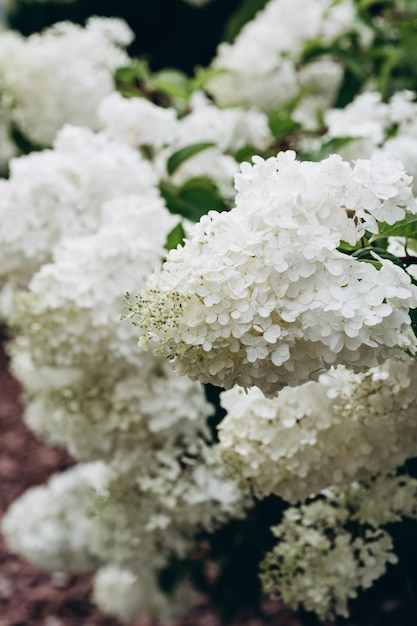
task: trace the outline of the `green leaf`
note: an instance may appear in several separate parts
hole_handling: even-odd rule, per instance
[[[198,207],[199,218],[210,210],[223,211],[228,208],[224,201],[221,197],[215,184],[210,181],[210,180],[202,178],[194,178],[186,182],[180,189],[180,195],[183,200],[197,208]]]
[[[170,156],[167,162],[167,170],[169,175],[171,175],[177,170],[180,165],[190,158],[194,156],[200,152],[208,148],[212,147],[216,145],[214,142],[202,142],[187,146],[179,150]]]
[[[408,213],[404,219],[395,223],[392,226],[385,223],[379,223],[379,233],[372,235],[371,242],[377,241],[381,239],[385,239],[389,237],[403,237],[413,239],[417,239],[417,215]]]
[[[303,160],[312,161],[320,161],[328,157],[330,154],[337,153],[340,148],[346,145],[355,139],[354,137],[336,137],[330,139],[323,144],[318,150],[305,153],[303,156]]]
[[[182,245],[185,237],[185,232],[180,221],[172,230],[167,236],[167,240],[164,247],[168,251],[172,249],[177,248],[178,245]]]
[[[228,21],[224,30],[222,40],[228,42],[232,42],[246,23],[251,20],[256,14],[259,11],[267,4],[268,0],[243,0],[240,5],[238,10],[234,14]]]
[[[219,194],[216,185],[207,179],[199,178],[188,180],[181,188],[176,187],[168,182],[164,181],[160,183],[159,188],[168,208],[171,213],[178,214],[194,222],[198,222],[200,218],[211,210],[221,211],[228,210],[227,206]]]
[[[211,79],[217,76],[230,74],[227,70],[223,68],[219,68],[209,67],[207,68],[199,67],[196,71],[195,77],[191,81],[190,86],[191,84],[192,91],[198,91],[204,89]]]
[[[152,75],[152,83],[154,88],[169,96],[171,98],[178,98],[183,100],[187,100],[191,94],[192,90],[190,79],[184,73],[174,69],[167,68]]]
[[[269,118],[269,126],[272,134],[274,138],[278,140],[302,128],[302,124],[294,120],[286,113],[278,109],[271,114]]]
[[[251,162],[254,155],[258,155],[260,151],[255,146],[248,144],[237,150],[235,154],[233,155],[236,161],[240,163],[244,161]]]
[[[380,265],[379,261],[375,258],[375,254],[379,256],[380,258],[389,260],[396,265],[404,268],[403,262],[396,256],[389,252],[385,249],[371,246],[369,246],[356,251],[351,255],[359,260],[364,261],[369,261],[375,264]]]

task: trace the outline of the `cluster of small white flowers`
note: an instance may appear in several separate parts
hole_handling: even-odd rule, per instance
[[[356,11],[352,0],[343,0],[335,3],[328,0],[320,0],[307,4],[302,0],[270,0],[263,10],[258,13],[255,18],[246,24],[232,44],[221,43],[211,67],[221,70],[208,83],[207,88],[221,105],[255,105],[265,110],[270,111],[283,101],[295,96],[310,78],[302,76],[305,69],[309,72],[308,68],[300,64],[303,49],[310,40],[321,40],[324,44],[338,36],[357,28]],[[320,83],[323,103],[329,106],[335,95],[343,72],[334,60],[324,59],[312,62],[317,66],[316,79],[320,74],[321,68],[325,79]],[[337,80],[328,81],[327,76],[331,64],[330,74]]]
[[[22,323],[22,332],[30,342],[29,350],[36,365],[96,367],[98,362],[115,363],[120,359],[124,362],[141,363],[141,352],[135,347],[134,330],[130,324],[121,324],[120,317],[124,295],[131,285],[143,286],[150,273],[160,264],[164,254],[164,246],[168,234],[177,223],[177,219],[169,213],[158,195],[143,195],[121,196],[102,205],[101,228],[93,234],[63,239],[56,248],[52,263],[43,265],[30,283],[28,292],[18,293],[16,300],[17,311],[13,313],[11,323]]]
[[[190,586],[185,583],[181,582],[168,594],[162,592],[158,583],[157,579],[148,566],[140,574],[131,572],[114,565],[109,565],[98,570],[93,580],[93,600],[104,613],[114,615],[120,619],[127,621],[140,617],[153,617],[163,621],[178,620],[195,602],[195,595]]]
[[[2,531],[11,550],[20,555],[41,569],[53,572],[79,572],[96,570],[100,559],[90,551],[90,540],[92,520],[87,513],[94,492],[101,489],[106,480],[107,468],[100,462],[78,465],[60,474],[55,474],[46,486],[32,487],[12,503],[2,520]]]
[[[283,389],[277,398],[268,399],[257,389],[251,389],[246,393],[238,387],[222,394],[221,403],[228,413],[219,426],[220,448],[222,458],[232,476],[239,477],[242,483],[250,486],[259,498],[273,493],[291,502],[302,500],[330,485],[343,484],[367,478],[386,468],[395,468],[414,455],[417,444],[417,428],[414,420],[417,407],[417,366],[414,360],[408,357],[402,362],[390,361],[363,374],[354,374],[341,368],[321,376],[320,381],[307,383],[301,387]]]
[[[127,194],[143,194],[152,205],[158,201],[150,196],[157,197],[156,176],[151,166],[134,149],[123,143],[111,140],[107,135],[76,127],[66,126],[58,135],[53,150],[47,150],[11,160],[9,179],[0,181],[0,219],[2,226],[0,230],[0,276],[2,280],[12,280],[25,287],[33,274],[44,264],[51,260],[53,249],[63,237],[77,236],[96,231],[100,227],[103,202]]]
[[[69,22],[58,23],[44,31],[25,38],[15,33],[0,34],[0,84],[3,99],[7,98],[10,111],[10,122],[18,127],[25,137],[34,143],[43,146],[50,145],[59,129],[66,123],[98,128],[98,120],[96,110],[100,101],[114,90],[113,72],[117,67],[128,64],[130,60],[124,49],[133,40],[133,34],[125,22],[116,18],[94,18],[89,19],[85,28]]]
[[[269,129],[267,115],[253,107],[249,110],[239,107],[219,108],[201,92],[195,92],[190,101],[190,110],[188,114],[178,121],[175,137],[170,146],[161,152],[156,160],[155,165],[162,178],[167,176],[166,167],[168,158],[175,152],[192,144],[212,141],[214,145],[188,159],[175,171],[171,179],[174,184],[181,185],[191,178],[198,177],[208,177],[227,189],[232,186],[234,175],[238,172],[239,166],[233,155],[241,148],[251,144],[261,151],[272,142],[272,137]]]
[[[202,531],[211,532],[231,518],[236,519],[243,517],[251,500],[238,489],[236,483],[225,476],[224,469],[217,462],[216,447],[207,445],[201,437],[190,443],[181,442],[176,451],[176,456],[170,451],[161,450],[154,453],[155,461],[151,464],[143,464],[140,456],[128,472],[121,472],[119,465],[115,466],[102,495],[95,503],[92,549],[103,558],[135,573],[147,562],[154,563],[156,567],[164,567],[172,554],[183,558],[192,547],[196,534]]]
[[[271,529],[279,541],[267,555],[262,565],[261,577],[265,591],[272,595],[278,596],[294,608],[298,608],[302,605],[306,610],[313,611],[322,619],[331,619],[337,615],[348,616],[348,602],[358,595],[358,589],[365,589],[371,587],[373,582],[385,573],[388,564],[397,562],[397,558],[393,552],[393,541],[385,530],[370,528],[364,529],[356,535],[345,529],[345,525],[350,519],[350,510],[338,502],[321,499],[298,508],[290,507],[284,514],[284,518],[280,525]]]
[[[177,369],[193,378],[227,388],[237,384],[243,387],[258,386],[267,395],[274,395],[286,385],[294,386],[316,378],[333,365],[341,364],[358,369],[372,367],[405,349],[416,351],[416,340],[411,328],[409,309],[417,306],[417,289],[403,270],[389,261],[380,259],[380,269],[337,250],[341,240],[354,244],[366,229],[378,232],[377,218],[391,223],[405,215],[406,206],[415,212],[415,202],[410,189],[411,180],[400,163],[378,156],[368,161],[358,161],[353,168],[336,155],[318,163],[296,161],[294,153],[288,152],[266,160],[254,156],[254,166],[244,162],[236,179],[236,207],[229,212],[211,212],[196,224],[184,246],[170,251],[161,272],[155,273],[139,296],[132,310],[139,314],[142,331],[140,345],[146,348],[153,342],[157,351],[175,362]]]
[[[396,158],[404,164],[406,170],[414,179],[414,193],[417,193],[417,169],[416,165],[417,155],[417,111],[416,94],[409,91],[402,91],[395,94],[387,103],[383,102],[380,92],[370,91],[359,95],[348,105],[341,109],[330,109],[324,113],[324,119],[328,129],[322,141],[334,138],[350,139],[347,143],[342,142],[340,147],[335,147],[336,151],[349,161],[359,158],[369,157],[377,151],[392,158]]]
[[[322,491],[328,500],[342,505],[351,510],[351,519],[365,525],[371,525],[375,528],[400,521],[405,517],[417,520],[417,480],[405,474],[397,474],[391,471],[383,472],[364,483],[353,483],[347,486],[339,487],[334,486]]]
[[[66,448],[72,456],[81,461],[101,459],[111,462],[122,470],[127,469],[140,457],[145,466],[152,464],[156,450],[174,451],[184,442],[193,442],[195,438],[206,434],[206,417],[212,413],[212,406],[206,402],[202,388],[185,377],[180,377],[174,373],[172,366],[164,359],[157,359],[148,353],[142,353],[142,360],[139,367],[120,366],[116,362],[103,370],[99,364],[93,372],[82,368],[34,367],[27,346],[22,348],[17,340],[12,347],[12,370],[25,389],[25,421],[33,431],[51,443]]]
[[[105,130],[110,136],[118,141],[124,142],[133,147],[152,146],[156,149],[173,142],[176,136],[178,125],[177,115],[173,108],[162,108],[150,102],[144,98],[125,98],[117,91],[102,100],[98,108],[98,116]]]

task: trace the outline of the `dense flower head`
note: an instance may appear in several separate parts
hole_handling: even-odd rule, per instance
[[[351,520],[351,509],[339,500],[323,498],[297,508],[291,507],[285,511],[283,521],[271,530],[278,541],[262,563],[261,574],[264,590],[272,596],[278,596],[285,602],[295,608],[302,606],[309,611],[313,611],[323,620],[333,618],[337,615],[348,616],[348,602],[358,595],[358,590],[371,587],[375,580],[384,574],[388,564],[397,562],[397,558],[393,552],[393,542],[389,534],[382,529],[371,527],[361,527],[355,532],[346,528],[346,524]]]
[[[66,126],[58,135],[53,149],[35,153],[12,160],[9,179],[0,181],[0,218],[2,225],[0,232],[0,275],[3,280],[12,279],[24,287],[40,266],[51,260],[53,249],[63,237],[77,236],[96,231],[101,226],[102,202],[128,194],[142,194],[146,196],[157,196],[155,175],[151,167],[134,149],[123,143],[111,139],[103,133],[94,133],[88,129]]]
[[[94,576],[93,585],[93,600],[103,613],[113,615],[125,621],[140,617],[154,617],[161,620],[167,621],[180,618],[195,602],[195,595],[190,586],[185,583],[181,582],[172,589],[169,594],[162,591],[160,587],[157,572],[152,572],[148,563],[139,574],[121,568],[113,564],[100,568]]]
[[[403,270],[390,261],[378,258],[380,268],[337,250],[342,240],[354,244],[367,230],[378,232],[377,218],[391,223],[404,216],[406,207],[415,212],[415,202],[410,189],[411,180],[400,163],[378,156],[368,161],[362,160],[351,166],[336,155],[318,163],[296,161],[291,151],[266,160],[254,156],[254,164],[243,163],[236,179],[236,207],[229,212],[211,212],[195,226],[184,246],[170,251],[161,272],[155,272],[132,310],[140,314],[142,331],[140,346],[155,344],[157,352],[173,360],[178,370],[196,379],[229,388],[236,383],[243,387],[258,386],[267,395],[274,395],[286,385],[296,386],[316,377],[333,365],[341,364],[358,369],[372,367],[403,349],[416,350],[416,340],[410,325],[409,309],[417,306],[417,289]]]
[[[365,373],[357,374],[339,368],[321,376],[319,382],[310,382],[296,388],[284,388],[276,398],[268,399],[256,387],[247,392],[237,387],[221,394],[221,403],[228,413],[219,426],[220,449],[222,458],[230,473],[244,485],[251,487],[257,496],[262,498],[274,494],[292,502],[304,499],[330,485],[344,484],[370,477],[386,468],[395,468],[414,455],[417,443],[417,428],[415,422],[417,406],[417,367],[414,360],[408,358],[404,362],[390,361]]]
[[[163,108],[152,103],[144,98],[124,98],[119,92],[114,92],[102,100],[98,108],[98,116],[102,123],[105,131],[112,137],[119,141],[124,142],[134,147],[151,146],[155,148],[159,148],[172,142],[176,136],[178,125],[176,110],[172,108]]]
[[[85,28],[70,22],[60,22],[40,33],[36,33],[25,39],[13,33],[0,34],[0,89],[10,99],[10,119],[29,140],[44,147],[51,144],[57,132],[64,124],[69,123],[97,129],[99,125],[96,110],[100,100],[115,89],[112,73],[117,67],[130,63],[125,48],[133,40],[133,34],[125,22],[117,18],[102,18],[94,17],[89,19]]]
[[[153,464],[143,463],[139,456],[135,465],[126,472],[114,466],[105,487],[93,506],[94,522],[92,537],[92,551],[103,558],[133,572],[140,572],[144,564],[151,562],[157,568],[165,567],[172,555],[183,557],[188,553],[198,533],[202,531],[211,532],[229,520],[244,517],[251,500],[238,489],[235,482],[225,476],[224,468],[218,463],[216,449],[200,438],[189,444],[178,447],[176,456],[162,450],[157,452]]]
[[[200,385],[176,374],[170,364],[164,359],[158,359],[149,353],[142,353],[142,359],[139,366],[131,366],[124,362],[112,362],[109,367],[103,367],[98,354],[96,366],[92,371],[81,367],[62,368],[33,365],[30,353],[22,341],[17,340],[9,347],[12,354],[12,371],[23,386],[25,398],[24,419],[31,429],[49,442],[66,448],[72,456],[82,461],[101,459],[111,462],[126,470],[140,458],[144,464],[152,464],[156,452],[163,449],[166,454],[177,454],[178,448],[202,436],[207,436],[206,417],[212,413],[213,408],[205,399],[204,391]]]
[[[74,467],[62,473],[53,475],[48,484],[30,488],[11,505],[2,520],[2,531],[11,550],[25,558],[39,568],[52,572],[74,572],[91,571],[97,568],[100,559],[90,551],[91,520],[88,513],[93,491],[99,490],[106,479],[107,470],[103,463],[97,462]]]
[[[161,177],[167,177],[167,161],[172,154],[188,146],[199,143],[213,143],[213,146],[207,148],[184,161],[177,169],[171,177],[171,181],[175,184],[180,185],[192,178],[199,177],[205,177],[215,181],[228,196],[233,192],[233,178],[239,170],[239,166],[234,156],[239,149],[249,145],[254,146],[259,150],[263,150],[273,141],[268,125],[268,120],[265,114],[254,107],[247,110],[241,107],[229,107],[222,109],[212,102],[202,92],[195,92],[190,99],[190,109],[187,115],[178,120],[175,136],[170,145],[159,154],[155,160],[155,166]]]
[[[334,3],[328,0],[320,0],[307,4],[302,0],[270,0],[262,11],[246,24],[232,43],[221,43],[211,66],[221,71],[208,82],[208,89],[220,104],[256,105],[265,110],[270,111],[283,101],[295,96],[304,85],[302,75],[304,68],[300,62],[305,45],[312,40],[321,40],[324,45],[336,37],[357,27],[355,9],[353,2],[346,0]],[[322,85],[322,93],[327,95],[327,106],[331,103],[336,93],[342,72],[337,62],[327,59],[312,61],[319,66],[323,63],[325,79]],[[329,61],[339,75],[332,85],[328,85],[326,77]]]
[[[96,367],[97,362],[115,362],[119,359],[133,363],[141,364],[141,355],[135,344],[133,327],[120,321],[124,293],[133,285],[143,286],[147,278],[160,263],[164,255],[164,246],[168,234],[177,223],[177,219],[167,211],[161,199],[153,194],[134,195],[117,197],[102,206],[101,228],[95,233],[79,237],[67,237],[56,247],[52,263],[43,265],[31,281],[29,291],[18,293],[16,300],[18,311],[11,321],[21,324],[21,333],[29,339],[34,363],[39,365]]]

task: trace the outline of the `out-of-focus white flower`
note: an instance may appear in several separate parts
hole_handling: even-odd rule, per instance
[[[208,83],[207,88],[219,104],[226,105],[255,105],[266,111],[271,111],[284,101],[293,97],[303,88],[303,80],[299,74],[303,49],[310,40],[321,40],[323,44],[353,29],[357,29],[362,33],[365,29],[357,24],[356,12],[353,2],[349,0],[334,3],[327,0],[321,0],[307,4],[302,0],[271,0],[253,19],[245,25],[233,43],[221,43],[212,66],[220,71]],[[335,61],[326,60],[327,64],[332,63],[334,67],[333,76],[337,73],[337,81],[329,82],[326,77],[321,84],[322,99],[319,104],[329,106],[336,94],[342,73],[341,69]],[[316,81],[320,80],[317,72]]]
[[[341,240],[354,244],[367,229],[375,233],[378,229],[376,218],[393,221],[404,216],[407,205],[415,212],[415,202],[410,189],[411,178],[406,175],[401,164],[378,155],[369,161],[358,161],[353,168],[336,155],[318,163],[296,161],[294,153],[288,152],[266,160],[254,156],[254,165],[242,164],[240,174],[236,176],[236,207],[227,213],[209,212],[194,228],[184,246],[170,252],[161,272],[155,273],[138,297],[137,308],[142,329],[140,344],[145,348],[152,342],[158,352],[174,361],[178,370],[196,379],[229,388],[237,383],[243,387],[258,386],[268,395],[274,395],[286,385],[296,386],[312,379],[333,365],[341,364],[357,369],[371,368],[403,348],[415,350],[416,344],[408,311],[417,305],[417,290],[406,273],[389,261],[380,259],[380,269],[337,250]]]
[[[102,98],[114,90],[113,72],[118,67],[129,63],[129,58],[124,49],[133,40],[133,34],[125,22],[117,18],[104,18],[94,17],[89,19],[85,28],[70,22],[60,22],[40,33],[33,34],[26,39],[15,34],[0,34],[0,90],[8,96],[11,102],[10,109],[11,120],[29,140],[42,146],[50,145],[59,129],[65,124],[83,125],[98,129],[97,107]]]
[[[160,264],[165,252],[164,245],[168,234],[177,223],[177,219],[170,214],[159,197],[152,194],[146,195],[121,196],[104,204],[102,210],[102,226],[96,233],[79,237],[66,238],[56,247],[53,262],[42,266],[31,282],[29,291],[18,295],[22,332],[30,341],[30,350],[35,364],[39,365],[95,367],[97,363],[117,363],[119,358],[124,362],[141,364],[140,352],[135,345],[132,325],[120,322],[120,314],[123,307],[123,298],[130,285],[143,286],[148,276]]]
[[[60,474],[54,474],[47,485],[30,488],[11,505],[2,520],[2,530],[10,549],[40,568],[52,572],[78,572],[95,570],[100,562],[99,558],[91,552],[90,546],[91,520],[89,510],[93,493],[100,490],[106,479],[107,470],[104,464],[98,462],[84,465],[79,465]]]
[[[175,139],[178,125],[176,113],[173,108],[163,108],[156,105],[143,98],[123,98],[119,93],[115,92],[102,100],[98,109],[98,115],[106,131],[110,136],[118,141],[125,142],[133,147],[150,146],[158,148],[171,143]]]
[[[92,534],[92,550],[104,560],[115,563],[135,573],[140,573],[142,568],[148,561],[156,568],[164,568],[172,554],[183,558],[192,546],[197,534],[202,531],[211,532],[229,520],[244,517],[251,500],[238,489],[235,482],[225,476],[224,468],[218,463],[215,447],[209,445],[200,437],[189,443],[179,438],[176,452],[161,450],[156,452],[152,461],[147,460],[143,463],[140,455],[128,471],[120,471],[118,464],[114,464],[102,496],[96,500],[94,507],[94,522]]]
[[[53,250],[62,238],[95,232],[100,226],[102,202],[127,194],[142,194],[148,198],[151,206],[157,201],[156,176],[150,164],[140,157],[136,150],[123,143],[111,139],[104,133],[94,133],[88,129],[66,126],[58,135],[54,148],[15,159],[11,162],[9,179],[0,181],[0,275],[3,280],[12,280],[25,287],[33,274],[44,264],[51,260]],[[150,200],[153,194],[156,200]]]
[[[259,498],[274,494],[292,502],[304,499],[330,485],[344,484],[370,477],[387,468],[395,468],[414,455],[417,443],[417,428],[414,420],[417,407],[417,367],[415,361],[407,357],[404,362],[390,361],[364,374],[355,374],[339,368],[321,377],[319,382],[311,382],[299,387],[283,389],[276,398],[268,399],[257,388],[245,392],[238,387],[222,394],[221,401],[228,413],[219,426],[220,452],[231,476],[252,488]]]
[[[157,451],[163,449],[168,453],[177,454],[178,443],[192,442],[200,436],[207,436],[206,417],[212,413],[212,407],[205,399],[204,391],[200,385],[174,373],[172,366],[164,359],[158,359],[147,353],[143,353],[140,365],[132,367],[125,363],[113,362],[106,370],[97,353],[96,367],[91,370],[82,367],[62,368],[33,365],[29,352],[18,338],[11,347],[13,372],[25,389],[25,404],[24,419],[33,431],[55,445],[63,446],[76,458],[82,461],[101,459],[114,462],[120,470],[129,469],[139,456],[146,465],[151,464]]]
[[[127,621],[140,617],[155,617],[164,621],[178,619],[191,607],[195,600],[193,591],[190,586],[184,583],[180,583],[169,593],[164,593],[161,589],[157,579],[156,573],[153,573],[149,565],[139,575],[114,565],[110,565],[100,568],[94,577],[93,600],[103,612]]]

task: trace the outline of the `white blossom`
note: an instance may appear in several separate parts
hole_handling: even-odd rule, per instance
[[[219,73],[208,82],[207,88],[214,96],[217,102],[223,104],[255,105],[266,111],[271,111],[284,101],[297,95],[303,85],[299,75],[302,52],[308,41],[321,40],[323,44],[350,30],[358,28],[354,4],[349,0],[345,0],[335,3],[325,0],[321,0],[307,4],[302,0],[270,0],[262,10],[258,12],[252,20],[246,24],[232,43],[220,43],[212,67],[218,69]],[[342,75],[341,68],[335,60],[324,59],[326,64],[332,63],[338,79],[330,84],[325,78],[321,86],[322,95],[327,106],[333,101]],[[358,31],[365,31],[362,25]]]
[[[357,536],[344,527],[350,518],[350,510],[337,501],[316,500],[299,508],[291,507],[285,512],[283,521],[271,530],[278,541],[262,563],[262,580],[265,592],[278,597],[294,608],[302,606],[309,611],[314,611],[322,620],[331,619],[338,615],[348,617],[348,602],[358,596],[358,590],[371,587],[375,580],[384,574],[388,564],[397,562],[397,558],[393,552],[393,543],[389,534],[382,529],[364,528]]]
[[[105,483],[107,470],[103,463],[98,462],[89,464],[76,466],[60,474],[54,474],[47,484],[30,488],[12,503],[2,520],[2,529],[9,548],[39,568],[52,572],[74,572],[91,571],[97,568],[100,561],[98,557],[92,553],[90,547],[91,519],[88,513],[93,494]]]
[[[103,133],[94,133],[87,129],[67,126],[58,135],[54,148],[15,159],[11,162],[9,179],[0,181],[0,275],[3,280],[12,280],[25,287],[33,274],[44,264],[51,260],[53,249],[63,237],[82,235],[96,231],[101,226],[102,202],[128,194],[139,194],[150,198],[155,196],[151,203],[157,202],[156,177],[150,164],[143,160],[136,151],[125,144],[111,139]]]
[[[386,468],[394,468],[403,464],[407,458],[414,456],[417,443],[417,429],[415,424],[417,371],[415,361],[407,357],[405,362],[388,361],[384,364],[363,374],[354,374],[340,368],[321,376],[319,382],[311,382],[296,388],[288,388],[281,391],[277,398],[267,399],[256,387],[246,393],[239,387],[222,393],[220,401],[228,413],[219,426],[220,448],[222,458],[230,473],[243,484],[250,485],[258,497],[265,497],[273,493],[291,502],[302,500],[330,485],[345,484],[370,477]]]
[[[11,102],[10,109],[11,120],[29,140],[42,146],[50,145],[59,129],[67,123],[98,129],[97,107],[102,98],[114,91],[113,73],[116,68],[129,63],[129,58],[124,49],[133,40],[133,33],[122,19],[93,17],[89,19],[85,28],[70,22],[57,23],[44,31],[25,38],[13,33],[0,34],[0,84],[2,92],[8,95]]]
[[[380,269],[337,250],[342,240],[354,244],[366,229],[378,232],[377,218],[394,221],[405,215],[406,205],[415,212],[415,202],[410,189],[411,182],[400,163],[376,156],[371,161],[360,161],[352,168],[336,154],[319,163],[296,161],[291,151],[266,160],[254,156],[254,166],[243,163],[235,182],[237,190],[236,207],[229,212],[217,213],[212,211],[195,226],[184,246],[170,252],[161,272],[156,272],[138,298],[134,312],[139,312],[142,331],[140,346],[154,344],[157,351],[174,361],[178,370],[196,379],[229,388],[236,383],[243,387],[258,386],[268,395],[274,395],[286,385],[294,386],[313,379],[333,365],[341,364],[358,369],[372,367],[403,349],[415,350],[416,340],[411,328],[408,311],[417,305],[417,289],[404,271],[387,260],[375,258],[380,264]]]
[[[140,574],[130,572],[115,565],[108,565],[99,569],[95,575],[93,583],[93,600],[103,613],[113,615],[125,621],[140,617],[155,617],[165,621],[179,618],[189,610],[195,600],[194,594],[190,586],[181,582],[168,594],[163,592],[160,588],[156,574],[151,571],[149,567],[144,567]]]

